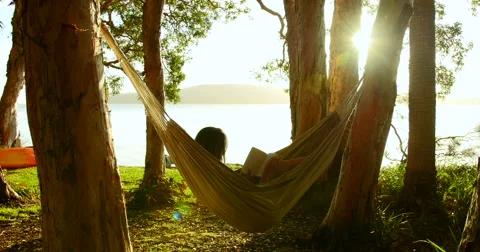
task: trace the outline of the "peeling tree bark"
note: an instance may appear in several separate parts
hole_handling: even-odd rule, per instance
[[[14,15],[12,19],[12,47],[10,51],[9,59],[7,65],[7,80],[0,102],[0,146],[9,148],[10,147],[21,147],[21,141],[18,129],[17,112],[17,101],[20,91],[23,87],[24,83],[24,70],[25,66],[24,63],[22,39],[21,29],[22,25],[21,19],[22,9],[22,3],[15,3],[15,8]]]
[[[324,0],[317,1],[313,0],[296,1],[292,0],[284,0],[284,4],[288,28],[286,38],[288,47],[289,65],[290,91],[290,103],[292,123],[292,140],[294,140],[319,122],[326,114],[327,108],[326,103],[327,99],[326,80],[325,26],[324,21]]]
[[[477,173],[478,171],[474,192],[473,192],[469,210],[462,235],[462,238],[458,247],[458,252],[469,252],[480,251],[480,202],[479,198],[480,192],[480,158],[479,156],[477,166]]]
[[[152,92],[163,106],[165,102],[163,66],[161,60],[161,42],[160,38],[161,20],[165,0],[146,0],[144,5],[143,14],[143,35],[144,55],[146,78],[146,83]],[[158,185],[165,174],[165,156],[164,145],[157,133],[154,127],[147,116],[146,152],[145,163],[145,169],[142,186],[147,187]]]
[[[412,6],[405,0],[381,0],[375,23],[373,28],[372,39],[373,43],[367,60],[365,77],[363,87],[363,93],[360,98],[354,117],[351,132],[344,155],[340,176],[336,191],[328,213],[321,225],[331,231],[334,236],[341,233],[358,232],[355,228],[367,226],[373,213],[373,205],[380,167],[389,130],[396,97],[396,81],[397,71],[404,34],[412,13]]]
[[[26,10],[23,15],[24,33],[24,46],[26,69],[26,90],[29,125],[36,157],[41,194],[41,207],[43,251],[131,251],[124,201],[119,173],[116,163],[107,106],[104,99],[104,79],[100,33],[100,1],[80,0],[74,1],[54,0],[50,1],[36,0],[22,0]]]

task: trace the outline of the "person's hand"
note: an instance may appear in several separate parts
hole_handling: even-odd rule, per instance
[[[279,162],[280,161],[282,157],[279,155],[275,155],[268,160],[265,165],[262,177],[260,181],[262,183],[270,180],[270,179],[272,175],[275,171]]]

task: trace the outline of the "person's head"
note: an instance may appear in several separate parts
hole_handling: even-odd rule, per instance
[[[211,127],[205,127],[198,132],[195,140],[209,152],[220,160],[225,162],[225,155],[227,147],[227,137],[223,131],[219,128]]]

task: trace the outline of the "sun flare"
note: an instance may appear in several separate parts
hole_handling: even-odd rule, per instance
[[[368,50],[371,42],[370,35],[369,33],[362,31],[360,31],[353,36],[353,42],[356,48],[362,53],[367,53]]]

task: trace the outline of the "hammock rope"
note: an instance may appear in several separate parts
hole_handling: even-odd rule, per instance
[[[278,177],[268,182],[256,185],[239,175],[217,159],[196,142],[184,129],[168,116],[164,108],[151,92],[128,61],[109,31],[106,25],[102,23],[102,35],[120,63],[122,68],[134,86],[146,109],[148,116],[165,145],[168,152],[175,162],[178,170],[195,196],[216,215],[241,231],[250,232],[264,232],[280,221],[297,202],[317,179],[326,171],[333,160],[339,146],[347,123],[355,107],[360,95],[361,85],[360,80],[357,88],[345,97],[344,101],[336,111],[329,114],[314,127],[305,133],[288,146],[278,151],[284,158],[305,157],[303,161],[294,168]]]

